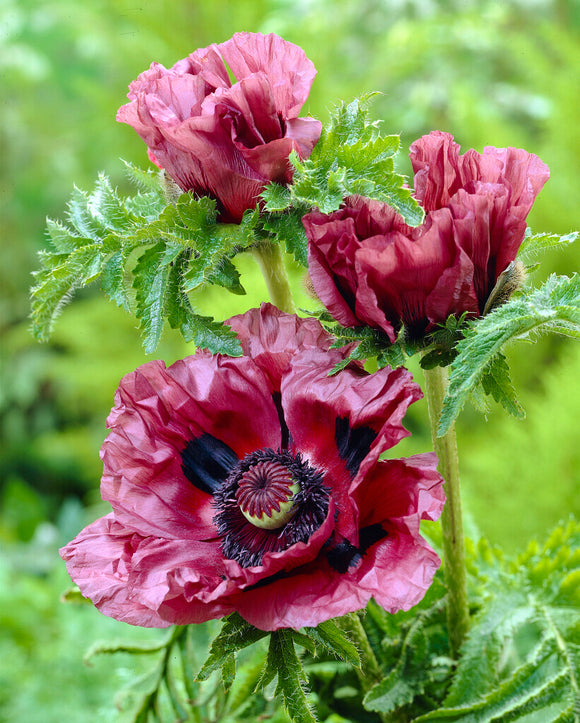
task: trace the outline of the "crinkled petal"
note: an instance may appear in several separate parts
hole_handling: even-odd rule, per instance
[[[389,612],[394,613],[400,610],[408,610],[420,601],[431,584],[435,573],[440,565],[439,557],[423,538],[402,533],[397,527],[389,530],[386,538],[372,547],[366,552],[360,565],[348,578],[350,584],[369,600],[372,596],[379,605]]]
[[[209,434],[227,445],[239,459],[250,452],[263,447],[277,448],[281,441],[281,431],[277,409],[268,380],[250,359],[213,356],[199,352],[166,368],[161,361],[149,362],[124,378],[116,395],[116,403],[107,422],[112,431],[104,442],[101,454],[104,464],[104,473],[101,486],[102,497],[111,503],[119,521],[143,535],[160,535],[167,538],[206,539],[215,535],[211,497],[198,489],[186,478],[182,469],[182,452],[190,440]]]
[[[224,60],[238,81],[261,71],[267,75],[275,98],[277,109],[290,118],[296,117],[307,98],[316,73],[314,66],[299,46],[284,40],[277,35],[241,32],[236,34],[229,40],[216,46]]]
[[[381,453],[398,443],[408,433],[401,423],[409,404],[422,397],[421,391],[404,368],[394,370],[386,367],[370,375],[358,368],[347,368],[337,375],[329,376],[329,372],[343,358],[339,352],[304,351],[293,358],[289,372],[282,381],[282,406],[294,448],[307,458],[312,466],[325,471],[324,484],[330,487],[338,510],[337,531],[352,542],[357,543],[357,510],[353,505],[348,492],[352,481],[364,477],[366,470],[373,466]]]
[[[381,460],[357,487],[353,494],[360,512],[360,528],[377,524],[393,524],[393,520],[411,535],[418,535],[420,519],[435,520],[439,518],[445,501],[445,494],[443,488],[444,480],[437,471],[438,460],[435,453],[426,453],[403,459]]]
[[[144,604],[134,593],[129,584],[132,556],[145,539],[116,522],[111,513],[86,527],[79,535],[60,550],[60,554],[72,579],[78,586],[83,596],[91,600],[103,614],[124,622],[145,627],[166,627],[170,624],[159,616],[156,610]]]
[[[226,322],[236,333],[241,343],[244,354],[251,358],[254,362],[269,379],[272,389],[279,390],[282,378],[288,367],[293,356],[299,351],[307,349],[329,349],[333,339],[323,328],[319,322],[312,318],[302,318],[281,311],[270,303],[264,303],[258,308],[251,309],[243,314],[232,317]]]

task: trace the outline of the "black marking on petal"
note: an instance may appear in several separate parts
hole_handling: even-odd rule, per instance
[[[368,453],[373,442],[377,438],[377,433],[372,428],[364,426],[365,427],[351,428],[347,417],[337,417],[335,425],[335,438],[339,454],[344,461],[348,470],[354,477],[357,473],[361,463]]]
[[[238,462],[238,458],[230,447],[209,433],[205,433],[198,438],[190,440],[182,452],[182,470],[189,481],[200,490],[212,495],[216,492]]]
[[[281,431],[281,443],[280,450],[287,450],[290,444],[291,438],[289,430],[285,420],[284,412],[281,401],[281,393],[278,391],[272,393],[272,397],[274,404],[275,404],[279,419]]]
[[[348,540],[344,539],[340,542],[329,549],[326,553],[328,561],[332,568],[341,574],[345,573],[351,568],[357,565],[370,547],[386,537],[388,534],[379,523],[362,528],[359,532],[359,546],[355,547]]]

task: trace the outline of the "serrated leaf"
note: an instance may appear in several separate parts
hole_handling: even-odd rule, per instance
[[[134,278],[133,285],[136,291],[136,313],[141,325],[144,338],[144,348],[147,353],[153,352],[157,346],[162,332],[165,315],[165,296],[172,264],[183,250],[180,245],[159,243],[143,252],[134,268]]]
[[[405,179],[394,171],[393,158],[399,149],[400,139],[397,135],[380,136],[378,122],[369,120],[370,94],[346,104],[339,104],[308,159],[301,161],[295,153],[290,154],[290,161],[294,167],[293,181],[289,188],[292,204],[318,208],[325,214],[338,209],[346,196],[360,194],[389,204],[401,214],[408,224],[415,226],[420,224],[424,217],[423,210],[412,196],[410,188],[405,187]],[[288,207],[288,199],[284,198],[282,205],[274,196],[268,210],[277,210]],[[268,200],[273,192],[268,191]]]
[[[505,356],[499,351],[490,361],[482,373],[481,382],[482,388],[485,394],[493,397],[495,401],[501,403],[505,410],[509,413],[518,418],[525,418],[525,413],[521,407],[516,397],[515,390],[512,384],[508,365]]]
[[[481,319],[472,323],[466,337],[457,344],[458,355],[451,366],[450,383],[444,403],[438,431],[439,436],[444,435],[460,412],[469,394],[480,382],[497,355],[508,342],[538,330],[560,332],[563,325],[572,332],[580,332],[580,277],[576,274],[571,277],[552,275],[539,289],[532,290],[517,298],[513,298]]]
[[[162,197],[162,190],[160,185],[158,169],[143,169],[126,160],[120,159],[125,166],[127,176],[133,184],[143,191],[155,193]]]
[[[31,289],[33,332],[39,340],[46,341],[50,335],[55,320],[61,310],[75,290],[97,277],[102,263],[103,255],[100,248],[95,245],[89,245],[74,249],[69,255],[55,254],[43,258],[45,268],[35,273],[35,277],[38,283]]]
[[[273,213],[265,215],[262,221],[262,225],[264,229],[274,236],[277,242],[283,242],[287,252],[293,255],[297,262],[303,267],[307,267],[308,263],[307,256],[307,240],[302,220],[303,215],[310,209],[302,206],[296,206],[283,213]]]
[[[125,266],[127,259],[127,250],[122,248],[112,254],[102,266],[101,287],[106,295],[119,306],[129,312],[130,309],[125,277]]]
[[[142,655],[154,654],[166,648],[171,636],[171,634],[160,642],[156,643],[141,643],[117,641],[113,642],[107,641],[98,641],[93,644],[84,655],[83,660],[84,664],[90,664],[90,662],[95,655],[123,653]]]
[[[266,186],[260,197],[265,201],[265,209],[270,212],[277,212],[285,210],[290,206],[292,201],[291,194],[287,187],[274,182],[272,182]]]
[[[416,719],[415,723],[452,721],[490,723],[525,720],[534,711],[543,712],[546,720],[575,720],[573,711],[580,712],[580,596],[570,594],[568,579],[580,570],[580,523],[573,521],[556,529],[543,546],[533,543],[509,565],[498,563],[497,556],[484,565],[487,579],[484,597],[462,650],[452,685],[443,706]],[[522,634],[527,639],[540,641],[528,650],[521,645]],[[488,555],[490,550],[483,547],[479,554]]]
[[[216,322],[210,317],[195,315],[193,320],[192,339],[197,347],[208,349],[213,354],[222,354],[235,357],[242,355],[242,348],[238,338],[234,332],[228,327],[220,322]]]
[[[521,261],[526,264],[532,263],[539,254],[546,251],[557,248],[565,248],[578,240],[579,232],[575,231],[564,235],[545,233],[533,234],[528,227],[523,241],[518,251],[517,258]]]
[[[406,631],[400,655],[396,665],[383,680],[373,687],[365,696],[363,702],[365,709],[381,713],[388,713],[413,702],[415,697],[423,693],[427,678],[427,667],[425,663],[427,656],[427,642],[424,630],[425,624],[425,618],[419,615]]]
[[[46,226],[52,249],[40,253],[42,268],[35,274],[36,284],[32,291],[32,309],[33,331],[37,339],[46,340],[50,335],[55,319],[76,290],[100,278],[103,290],[110,299],[128,311],[132,310],[131,285],[136,290],[134,312],[140,320],[146,350],[151,353],[158,343],[165,320],[180,330],[188,341],[197,339],[200,346],[239,356],[241,349],[234,334],[207,317],[196,316],[187,297],[188,291],[208,283],[215,283],[237,294],[245,293],[230,257],[252,244],[259,217],[258,209],[246,211],[240,224],[217,224],[215,201],[207,197],[197,198],[190,194],[182,194],[174,203],[166,204],[156,174],[129,167],[131,173],[149,191],[122,200],[106,176],[100,174],[92,194],[75,188],[68,209],[69,226],[49,219]]]
[[[271,634],[270,644],[267,662],[267,666],[277,674],[277,683],[276,694],[281,696],[286,710],[293,723],[316,723],[316,719],[313,713],[304,688],[307,678],[301,663],[295,651],[291,631],[279,630]]]
[[[354,666],[360,668],[361,664],[360,656],[356,647],[343,631],[331,620],[321,623],[316,628],[306,627],[304,632],[311,637],[316,643],[334,656]]]
[[[224,665],[229,666],[228,659],[238,651],[266,637],[269,633],[258,629],[243,620],[236,612],[224,619],[221,632],[213,641],[210,647],[209,655],[195,679],[201,681],[205,680],[216,670]]]

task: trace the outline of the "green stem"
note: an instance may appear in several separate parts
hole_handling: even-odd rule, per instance
[[[354,612],[336,619],[337,624],[348,636],[355,645],[359,653],[361,662],[360,668],[355,669],[358,678],[364,695],[372,688],[384,678],[380,667],[370,643],[364,627],[358,614]],[[382,723],[389,723],[393,719],[383,713],[377,713]]]
[[[279,245],[267,240],[259,240],[251,249],[264,277],[270,298],[271,302],[281,310],[290,313],[294,313],[295,309],[290,286]]]
[[[441,518],[443,541],[445,583],[448,591],[447,615],[451,649],[454,656],[458,654],[469,628],[469,617],[465,560],[465,549],[461,505],[457,445],[454,424],[443,437],[437,437],[437,430],[448,382],[447,368],[438,366],[432,369],[424,370],[426,398],[427,398],[433,444],[439,460],[438,470],[445,480],[446,503]]]

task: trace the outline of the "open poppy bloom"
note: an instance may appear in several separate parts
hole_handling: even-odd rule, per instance
[[[336,320],[344,326],[366,325],[383,330],[393,342],[403,323],[411,338],[420,338],[452,314],[459,315],[467,311],[472,317],[483,314],[498,279],[515,257],[524,237],[527,216],[537,195],[549,177],[549,169],[537,156],[515,148],[500,149],[488,147],[481,154],[471,149],[462,156],[450,133],[433,132],[412,144],[410,155],[415,173],[415,196],[426,212],[425,222],[419,228],[411,228],[387,205],[360,197],[347,198],[340,210],[327,215],[315,211],[305,216],[303,222],[309,242],[309,270],[315,292]]]
[[[60,551],[73,580],[104,614],[135,625],[159,627],[200,622],[235,612],[263,631],[314,624],[364,607],[371,597],[390,612],[410,608],[424,596],[440,560],[418,532],[421,518],[437,519],[445,499],[433,452],[404,459],[379,458],[408,434],[401,423],[407,407],[422,395],[407,370],[385,368],[370,376],[356,363],[334,376],[327,375],[348,350],[329,350],[332,339],[314,319],[302,320],[267,304],[229,320],[241,341],[245,356],[234,359],[201,351],[166,368],[160,360],[147,363],[122,379],[108,423],[111,430],[102,448],[104,470],[100,491],[114,511],[89,526]]]
[[[273,34],[236,33],[230,40],[198,50],[168,69],[157,62],[130,84],[129,103],[119,109],[116,119],[132,126],[147,145],[151,160],[164,169],[181,189],[217,199],[220,221],[239,223],[245,210],[256,207],[260,193],[271,180],[285,185],[291,181],[292,169],[287,157],[293,149],[302,158],[307,158],[321,133],[321,123],[313,118],[297,118],[301,108],[307,98],[317,70],[301,48]]]

